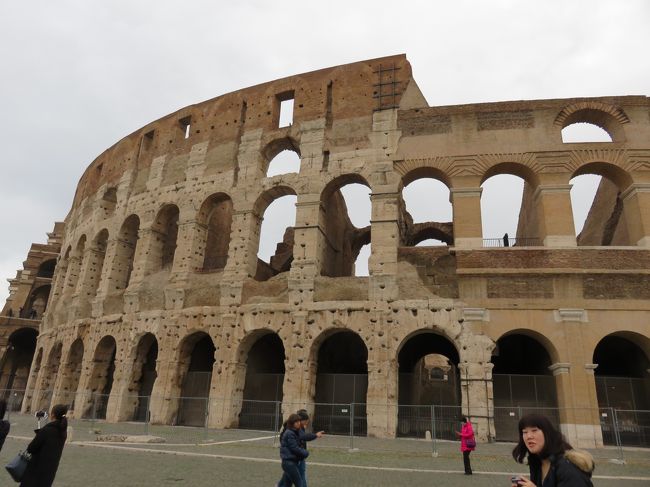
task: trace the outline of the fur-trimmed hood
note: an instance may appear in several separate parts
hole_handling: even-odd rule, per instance
[[[565,451],[564,457],[578,468],[587,474],[591,474],[594,470],[595,466],[594,461],[592,455],[588,452],[583,450],[575,449]]]

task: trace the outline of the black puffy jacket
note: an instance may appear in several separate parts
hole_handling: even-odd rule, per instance
[[[298,461],[308,457],[309,453],[305,448],[301,447],[300,442],[300,436],[298,431],[288,428],[282,432],[280,439],[280,455],[282,460]]]
[[[594,462],[592,456],[586,451],[572,449],[565,452],[564,455],[550,456],[551,467],[543,483],[542,482],[541,462],[533,455],[529,456],[530,479],[537,487],[593,487],[591,480],[591,476],[594,469]]]

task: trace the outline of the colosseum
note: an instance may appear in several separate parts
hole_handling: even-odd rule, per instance
[[[73,402],[76,417],[92,415],[113,422],[148,418],[152,423],[262,429],[288,411],[308,406],[320,428],[382,437],[421,436],[436,420],[441,437],[460,413],[471,417],[482,440],[511,439],[520,411],[537,407],[555,416],[572,443],[597,447],[612,441],[605,414],[614,407],[631,415],[650,406],[650,100],[644,96],[560,99],[430,107],[419,89],[404,54],[318,70],[250,87],[181,109],[126,136],[96,158],[82,174],[69,215],[49,235],[48,244],[33,244],[23,269],[10,282],[10,294],[0,318],[0,389],[24,391],[18,406],[28,413],[54,402]],[[509,240],[482,233],[481,184],[502,173],[525,180],[517,231]],[[415,222],[407,208],[402,190],[418,179],[434,179],[446,185],[453,210],[452,221]],[[268,262],[258,256],[262,223],[269,204],[290,194],[295,197],[295,224],[288,228]],[[583,230],[576,236],[570,192],[572,178],[586,174],[603,176]],[[369,188],[370,224],[361,228],[352,224],[342,189],[356,183]],[[596,125],[609,133],[610,142],[563,143],[562,129],[582,122]],[[288,151],[300,159],[298,172],[268,173],[277,155]],[[368,276],[355,273],[357,256],[369,244]],[[444,245],[417,246],[432,238]]]

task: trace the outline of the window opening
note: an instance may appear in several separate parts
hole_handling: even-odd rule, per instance
[[[371,253],[371,245],[366,243],[360,250],[357,258],[354,265],[354,275],[357,277],[362,277],[369,276],[369,268],[368,264]]]
[[[608,132],[602,128],[594,124],[583,122],[579,122],[566,126],[562,131],[562,139],[563,143],[580,143],[603,142],[612,142],[612,138]]]
[[[283,242],[284,236],[287,228],[295,226],[295,205],[298,198],[292,194],[275,199],[266,209],[261,227],[260,236],[260,241],[258,253],[258,258],[269,264],[272,256],[276,255],[277,246]]]
[[[402,192],[403,198],[405,202],[407,210],[413,218],[413,223],[419,223],[431,221],[446,222],[452,222],[452,206],[450,200],[450,195],[449,188],[439,180],[431,178],[422,178],[412,182],[405,187]]]
[[[278,95],[277,98],[280,103],[279,116],[279,123],[278,127],[281,128],[291,126],[293,122],[294,104],[294,95],[293,91]]]
[[[524,209],[522,202],[524,186],[524,180],[520,177],[509,174],[499,174],[489,178],[482,184],[481,205],[482,229],[484,245],[493,246],[506,246],[534,244],[533,240],[538,237],[532,229],[527,229],[526,221],[534,221],[533,215],[528,213],[535,211],[534,207]],[[522,224],[522,235],[518,234],[520,220]],[[516,241],[517,237],[520,237],[520,242]]]
[[[295,151],[287,149],[277,154],[270,162],[267,172],[267,177],[290,173],[300,173],[300,157]]]
[[[191,116],[187,116],[179,120],[179,123],[183,134],[185,139],[188,139],[190,135],[191,123]]]
[[[570,181],[571,187],[570,195],[576,236],[579,236],[583,229],[588,215],[593,204],[599,186],[602,179],[601,176],[590,174],[575,177]]]

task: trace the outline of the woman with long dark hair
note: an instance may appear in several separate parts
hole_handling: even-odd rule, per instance
[[[298,464],[300,461],[306,459],[309,454],[307,450],[301,446],[300,439],[301,417],[297,414],[291,414],[283,425],[283,429],[280,435],[280,452],[283,474],[281,483],[286,486],[305,487],[304,479],[301,474]]]
[[[593,487],[591,476],[594,469],[594,462],[592,456],[587,452],[580,450],[575,450],[570,444],[566,442],[561,432],[557,431],[548,418],[542,415],[530,414],[521,418],[518,425],[519,437],[518,443],[512,452],[513,458],[519,463],[523,463],[527,457],[530,474],[530,479],[523,477],[512,477],[512,487]]]
[[[53,484],[67,436],[67,418],[68,406],[59,404],[53,407],[51,411],[52,421],[36,431],[36,436],[28,446],[26,451],[32,456],[19,487],[49,487]]]

